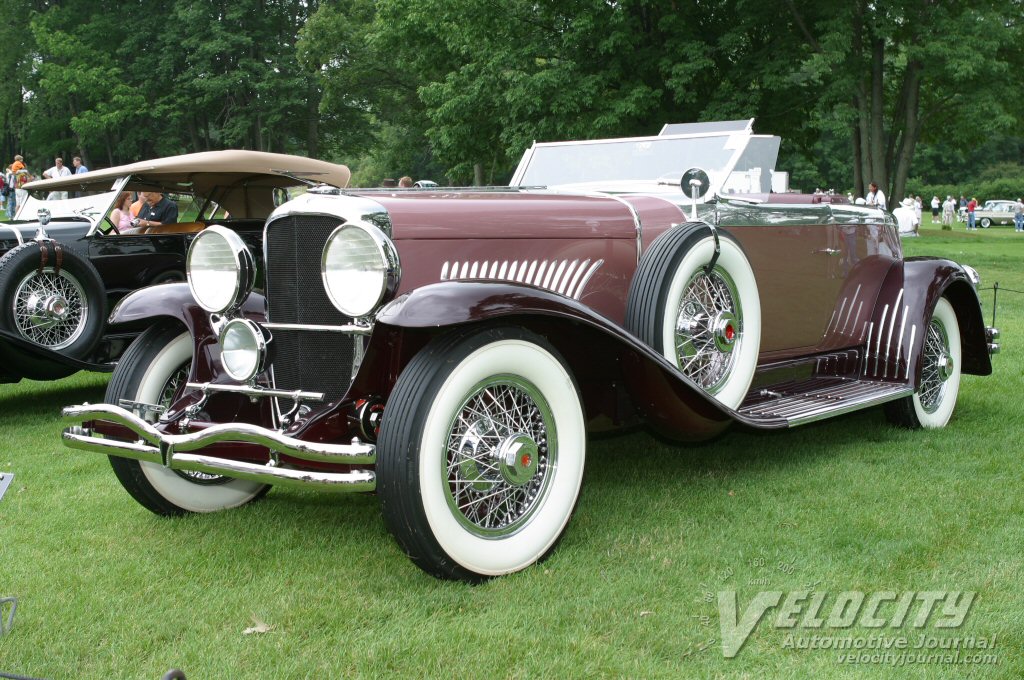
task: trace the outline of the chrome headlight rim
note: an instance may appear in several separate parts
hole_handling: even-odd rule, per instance
[[[219,225],[210,225],[201,231],[191,243],[186,258],[186,274],[189,287],[193,297],[199,306],[210,313],[223,314],[239,308],[252,291],[255,284],[256,272],[255,259],[242,239],[235,231]],[[202,244],[204,239],[208,239],[215,235],[224,239],[231,252],[234,262],[235,277],[231,295],[225,304],[220,305],[212,304],[198,293],[197,284],[194,278],[192,262],[198,244]]]
[[[265,370],[267,362],[267,341],[261,328],[253,321],[243,318],[235,318],[225,323],[221,329],[218,338],[218,342],[222,353],[221,364],[226,374],[238,382],[247,383]],[[226,347],[227,334],[235,329],[242,329],[252,338],[256,356],[249,371],[236,373],[231,367],[229,362],[225,360],[223,354]]]
[[[381,305],[393,297],[397,289],[401,276],[401,269],[397,249],[389,237],[376,225],[360,220],[354,220],[341,224],[331,232],[325,243],[321,257],[321,280],[329,300],[338,311],[354,319],[367,317],[380,309]],[[332,244],[348,229],[357,229],[368,235],[373,241],[383,266],[383,273],[380,289],[369,304],[358,307],[352,306],[335,294],[328,281],[327,261]]]

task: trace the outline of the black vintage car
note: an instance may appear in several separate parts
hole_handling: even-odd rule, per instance
[[[129,292],[151,285],[185,280],[186,253],[193,238],[212,223],[220,224],[237,233],[259,254],[264,221],[276,206],[294,196],[296,189],[315,183],[346,187],[350,174],[346,167],[308,158],[259,152],[234,150],[204,152],[140,162],[74,176],[29,183],[25,188],[31,192],[13,222],[0,225],[0,382],[15,382],[23,378],[42,380],[60,378],[82,369],[108,371],[132,339],[152,322],[144,320],[113,325],[107,323],[108,311]],[[121,233],[110,216],[123,192],[158,192],[178,204],[180,217],[175,223],[133,229],[131,233]]]

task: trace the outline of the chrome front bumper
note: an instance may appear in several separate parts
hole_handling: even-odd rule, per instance
[[[291,469],[277,466],[273,460],[264,465],[191,453],[217,443],[236,442],[264,446],[275,452],[302,460],[342,464],[373,465],[376,459],[375,446],[355,440],[350,444],[316,443],[289,437],[277,431],[246,423],[232,423],[215,425],[197,432],[175,435],[163,433],[131,411],[108,404],[86,404],[63,408],[64,420],[77,423],[64,429],[62,436],[65,445],[71,448],[144,461],[183,471],[194,471],[282,486],[310,487],[343,492],[362,492],[375,490],[375,473],[371,470],[357,470],[346,472],[327,472]],[[102,420],[126,427],[139,437],[133,442],[110,439],[81,426],[81,421]]]

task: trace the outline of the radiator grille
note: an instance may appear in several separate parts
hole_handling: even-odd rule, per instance
[[[271,223],[266,232],[266,294],[268,301],[268,320],[275,323],[325,325],[335,326],[350,323],[351,319],[337,311],[329,300],[323,286],[320,270],[322,252],[328,236],[342,222],[341,218],[319,215],[300,215],[281,218]],[[276,387],[280,389],[298,389],[324,392],[328,400],[336,400],[344,394],[350,384],[356,339],[352,336],[334,332],[277,329],[272,332],[273,368]]]

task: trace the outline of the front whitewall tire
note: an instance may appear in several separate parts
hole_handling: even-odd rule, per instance
[[[520,571],[548,555],[563,534],[579,495],[585,461],[586,440],[585,421],[578,389],[564,363],[542,339],[520,329],[493,329],[450,338],[440,338],[418,354],[403,372],[385,410],[378,451],[378,491],[387,523],[400,544],[422,569],[439,577],[472,580]],[[494,457],[518,430],[508,424],[517,419],[536,425],[537,466],[526,475],[529,486],[512,484],[497,473],[505,467]],[[495,512],[511,517],[507,525],[489,526],[473,513],[475,502],[487,502],[486,497],[520,493],[520,489],[536,489]],[[475,440],[475,428],[501,433],[479,447],[488,452],[464,474],[455,442]],[[519,409],[502,408],[509,393],[521,400]],[[478,484],[477,495],[460,490]],[[494,402],[495,408],[487,413],[486,404]]]

